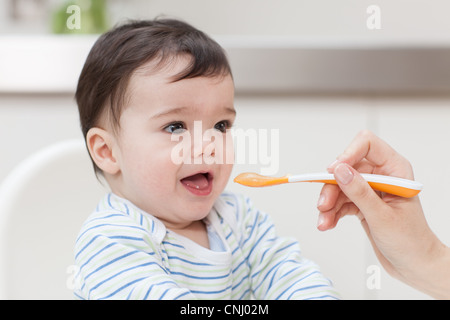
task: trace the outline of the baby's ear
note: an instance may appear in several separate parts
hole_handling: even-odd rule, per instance
[[[119,172],[120,168],[119,164],[117,160],[114,156],[113,149],[115,145],[115,139],[110,133],[103,129],[94,127],[87,132],[86,139],[88,149],[93,160],[100,169],[105,173],[113,175]]]

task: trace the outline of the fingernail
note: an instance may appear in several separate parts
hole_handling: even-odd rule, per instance
[[[321,213],[319,213],[319,215],[317,225],[318,228],[324,223],[325,219],[324,220],[324,215]]]
[[[331,169],[339,163],[339,160],[335,159],[337,160],[334,160],[333,162],[328,165],[327,170],[330,172]]]
[[[321,194],[318,200],[317,207],[319,207],[325,203],[325,199],[326,199],[325,195]]]
[[[336,178],[341,184],[345,185],[349,184],[352,180],[353,178],[353,174],[351,170],[349,168],[347,164],[342,163],[337,166],[334,171],[334,174]]]

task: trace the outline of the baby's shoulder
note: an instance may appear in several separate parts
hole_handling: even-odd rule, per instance
[[[165,232],[164,226],[155,218],[143,212],[137,208],[131,203],[112,194],[107,194],[99,203],[96,208],[88,217],[84,223],[79,233],[78,240],[81,238],[88,238],[100,235],[117,238],[122,237],[123,239],[146,238],[150,237],[153,241],[160,242]]]

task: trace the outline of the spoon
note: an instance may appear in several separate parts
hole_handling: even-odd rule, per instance
[[[314,173],[295,175],[288,175],[281,177],[272,177],[260,175],[255,173],[248,172],[246,173],[242,173],[235,177],[234,182],[251,187],[262,187],[295,182],[315,182],[331,184],[337,184],[333,174],[327,173]],[[416,196],[421,191],[423,186],[421,183],[411,180],[383,175],[369,174],[361,174],[361,175],[373,189],[379,191],[399,196],[408,198]]]

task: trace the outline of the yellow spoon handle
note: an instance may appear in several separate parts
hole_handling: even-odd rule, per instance
[[[422,190],[408,188],[406,187],[398,186],[389,184],[373,182],[368,181],[368,183],[372,189],[402,197],[408,198],[416,196]],[[306,181],[308,182],[316,182],[320,183],[333,184],[337,185],[337,182],[334,180],[311,180],[313,181]]]

